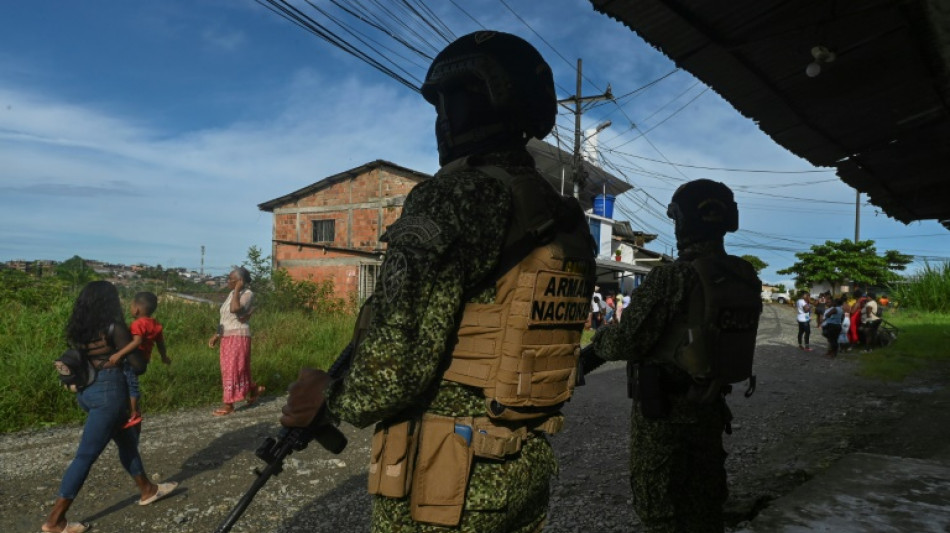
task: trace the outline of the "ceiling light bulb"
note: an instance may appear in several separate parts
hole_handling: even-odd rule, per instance
[[[821,65],[817,62],[813,62],[808,64],[805,70],[805,72],[808,77],[813,78],[819,75],[821,71]]]
[[[819,46],[812,47],[811,53],[816,62],[823,63],[828,63],[833,62],[836,58],[836,53],[824,46]]]

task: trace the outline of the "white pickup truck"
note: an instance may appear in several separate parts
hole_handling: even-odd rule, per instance
[[[787,291],[785,292],[772,292],[770,295],[770,301],[776,302],[780,304],[784,304],[792,300],[790,295]]]

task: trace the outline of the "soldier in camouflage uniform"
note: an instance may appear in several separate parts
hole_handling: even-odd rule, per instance
[[[633,295],[620,323],[600,330],[592,341],[597,357],[608,360],[627,360],[633,406],[631,429],[630,477],[635,511],[649,532],[705,533],[723,532],[722,506],[728,497],[722,437],[731,417],[723,396],[728,389],[716,394],[709,403],[699,403],[687,397],[693,378],[673,362],[669,353],[658,353],[670,348],[671,326],[689,313],[688,296],[700,281],[691,263],[698,258],[726,255],[723,240],[725,233],[737,230],[737,213],[732,193],[724,184],[708,180],[697,180],[683,185],[675,192],[668,214],[674,220],[679,256],[675,263],[654,267]]]
[[[512,35],[485,31],[461,37],[436,57],[421,92],[438,110],[436,128],[441,167],[433,179],[418,184],[407,197],[402,215],[381,238],[388,246],[372,301],[373,317],[358,346],[346,377],[331,383],[321,371],[306,370],[292,387],[282,422],[286,426],[305,426],[313,417],[314,399],[325,386],[327,414],[362,428],[379,421],[377,436],[394,421],[407,419],[414,428],[423,415],[484,419],[499,411],[520,412],[489,402],[483,389],[446,378],[464,314],[473,304],[494,305],[498,297],[495,279],[508,265],[502,266],[513,220],[519,216],[519,204],[512,186],[480,169],[493,166],[509,177],[532,182],[532,202],[553,206],[568,205],[555,222],[566,231],[575,227],[587,237],[574,265],[587,273],[577,298],[580,303],[570,328],[579,340],[592,287],[593,251],[581,209],[572,199],[566,201],[539,175],[525,146],[530,137],[542,138],[552,129],[557,111],[550,68],[530,44]],[[432,524],[414,520],[411,494],[404,497],[374,496],[372,532],[540,532],[547,512],[550,477],[557,472],[556,458],[542,431],[522,431],[518,451],[495,460],[475,456],[470,466],[460,519],[455,523]],[[545,418],[556,414],[561,402],[547,410]],[[574,373],[568,370],[563,377],[573,385]],[[519,422],[499,422],[515,430]]]

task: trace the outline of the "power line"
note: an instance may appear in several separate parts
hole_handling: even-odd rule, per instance
[[[657,108],[657,109],[643,119],[642,122],[645,122],[657,114],[662,110],[689,92],[701,82],[697,80],[683,91],[675,96],[671,99]],[[608,142],[612,142],[618,139],[622,136],[636,128],[637,123],[628,117],[630,128],[612,138]],[[617,146],[614,148],[619,148],[637,139],[631,139]],[[621,106],[618,106],[618,108],[608,114],[608,116],[614,112],[621,110]]]
[[[389,36],[411,51],[423,58],[430,61],[435,57],[419,49],[404,39],[395,34],[392,30],[373,20],[370,20],[365,14],[356,12],[351,8],[343,4],[338,0],[329,0],[335,5],[342,10],[366,24]],[[363,6],[356,4],[360,7]]]
[[[379,0],[369,0],[378,7],[376,8],[389,16],[388,17],[402,27],[414,37],[431,48],[436,54],[440,49],[440,47],[435,45],[425,38],[421,33],[411,26],[409,25],[408,21],[414,21],[418,27],[418,21],[412,17],[401,17],[382,4]],[[426,31],[423,26],[422,31]],[[399,4],[395,4],[400,7]]]
[[[533,33],[572,69],[576,72],[576,65],[573,64],[542,36],[504,0],[498,0],[506,8],[523,24]],[[600,88],[585,76],[584,79],[598,90],[600,90]]]
[[[709,166],[693,165],[682,163],[674,163],[632,154],[609,148],[605,148],[606,151],[614,152],[638,159],[658,163],[696,169],[734,172],[749,173],[791,174],[824,173],[831,172],[835,172],[835,169],[790,170],[749,169],[745,168],[715,167]],[[824,180],[800,183],[801,185],[838,181],[838,178]],[[769,187],[777,187],[770,184]]]
[[[691,104],[708,91],[708,87],[705,88],[684,104],[662,120],[646,130],[642,130],[636,123],[633,123],[635,128],[640,132],[640,135],[628,140],[616,147],[618,148],[634,141],[642,137],[652,146],[652,143],[646,138],[646,134],[654,130],[682,111]]]
[[[291,22],[308,31],[347,53],[367,63],[381,72],[416,92],[420,92],[417,85],[401,76],[391,69],[350,43],[322,24],[318,22],[285,0],[254,0],[259,4]]]
[[[453,6],[454,6],[471,20],[476,24],[483,29],[486,29],[484,25],[482,24],[463,8],[454,0],[450,0]]]
[[[615,98],[618,102],[632,96],[637,95],[643,91],[653,86],[674,74],[682,70],[679,68],[674,68],[674,69],[660,77],[651,81],[646,84],[631,91]]]
[[[423,3],[418,4],[422,10],[427,14],[420,13],[416,8],[412,6],[408,0],[402,0],[402,3],[420,20],[428,26],[446,42],[446,44],[450,43],[456,39],[454,33]]]

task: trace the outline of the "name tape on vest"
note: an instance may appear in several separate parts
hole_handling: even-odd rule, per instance
[[[581,325],[585,322],[590,311],[590,296],[592,288],[582,275],[567,272],[539,271],[536,277],[534,292],[530,309],[529,325]]]

